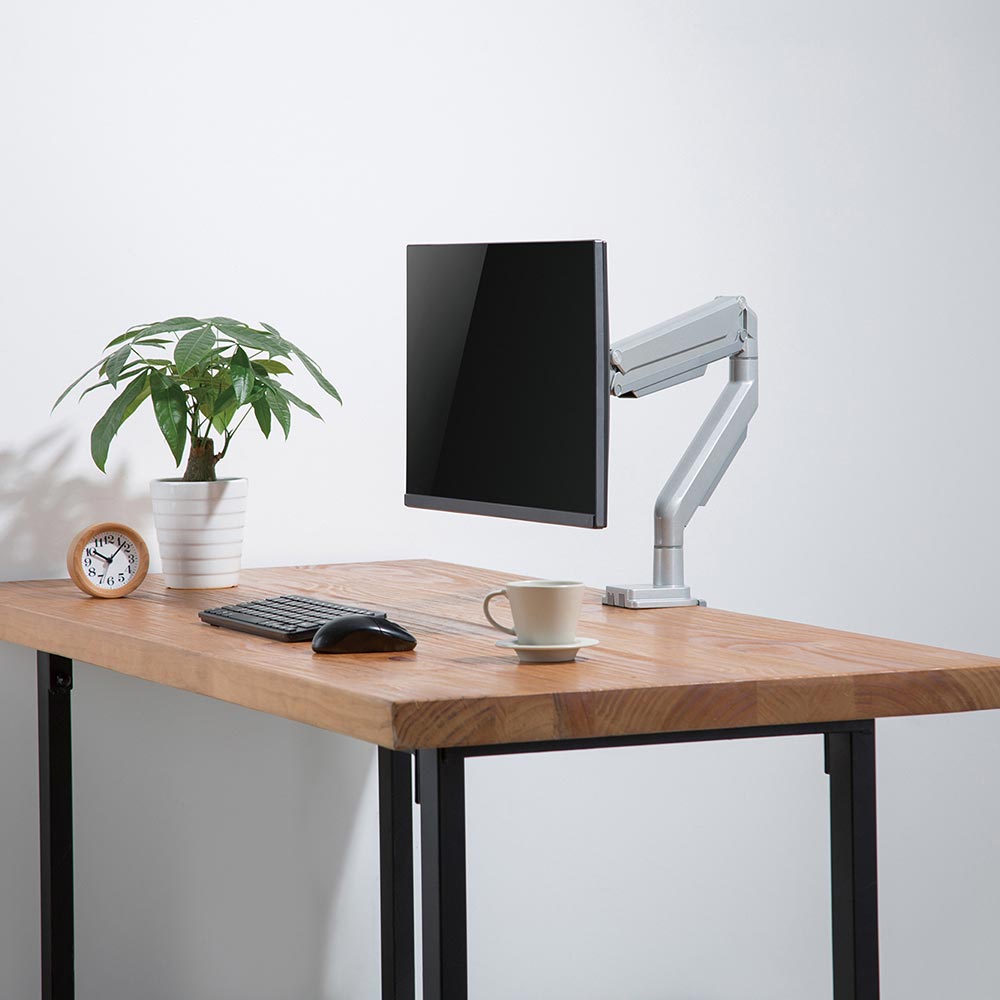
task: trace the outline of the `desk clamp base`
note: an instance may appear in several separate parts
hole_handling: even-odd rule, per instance
[[[691,597],[690,588],[669,586],[658,587],[647,584],[638,585],[608,585],[603,600],[604,605],[633,609],[704,606],[706,602]]]

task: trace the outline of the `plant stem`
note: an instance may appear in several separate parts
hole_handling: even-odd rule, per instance
[[[216,464],[225,457],[231,440],[234,435],[251,411],[251,408],[248,408],[232,430],[227,429],[225,433],[223,448],[215,457]]]
[[[232,430],[233,431],[228,432],[230,436],[234,435],[241,425],[242,423],[252,411],[252,406],[248,406],[243,415]]]

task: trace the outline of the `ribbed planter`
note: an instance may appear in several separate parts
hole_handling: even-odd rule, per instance
[[[186,482],[179,479],[156,479],[150,483],[155,526],[166,586],[175,589],[204,589],[234,587],[239,581],[248,487],[248,479],[240,478],[205,482]]]

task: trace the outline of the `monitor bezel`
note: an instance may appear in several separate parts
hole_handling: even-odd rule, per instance
[[[561,240],[557,241],[514,241],[471,244],[408,244],[406,249],[431,246],[499,246],[531,242],[546,244],[591,243],[594,249],[595,328],[595,390],[596,398],[594,431],[598,449],[595,471],[595,500],[597,509],[593,512],[565,511],[548,508],[520,506],[432,495],[404,493],[404,505],[411,508],[487,516],[587,528],[603,528],[607,526],[608,455],[610,407],[609,403],[611,374],[608,306],[606,241]]]

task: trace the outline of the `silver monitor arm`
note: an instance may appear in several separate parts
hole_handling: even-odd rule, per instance
[[[747,429],[758,403],[758,361],[757,318],[743,297],[718,297],[714,301],[615,343],[611,350],[611,393],[618,397],[637,398],[704,375],[709,363],[729,357],[731,378],[657,498],[654,511],[654,556],[652,585],[608,586],[603,603],[626,608],[658,608],[699,605],[684,582],[683,557],[683,532],[698,507],[706,504],[746,437]]]

